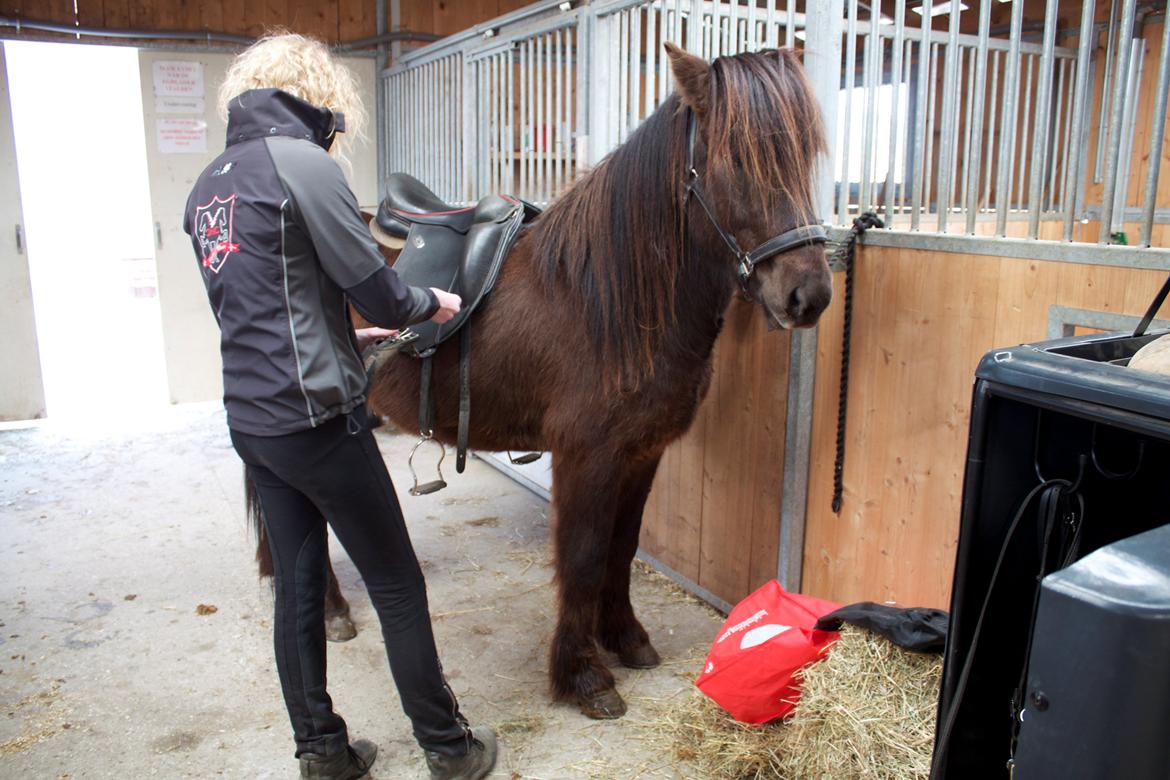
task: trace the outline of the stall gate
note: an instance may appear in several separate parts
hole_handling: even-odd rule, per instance
[[[1096,323],[1093,312],[1129,312],[1170,265],[1170,177],[1161,176],[1170,78],[1165,2],[971,2],[820,0],[545,0],[412,52],[382,73],[389,121],[380,129],[381,173],[409,171],[450,202],[465,203],[501,190],[545,205],[624,139],[673,89],[662,43],[668,40],[706,58],[775,46],[800,48],[830,132],[831,153],[821,166],[818,205],[837,238],[862,211],[877,210],[888,229],[867,233],[865,257],[876,263],[859,275],[859,310],[960,312],[990,329],[961,335],[963,359],[1003,343],[1042,338],[1052,313],[1037,289]],[[832,466],[840,315],[838,300],[827,315],[820,344],[815,333],[767,334],[749,307],[734,304],[716,352],[716,380],[693,428],[664,458],[645,517],[641,554],[717,605],[732,603],[769,576],[835,598],[896,598],[945,605],[953,533],[932,528],[923,537],[942,549],[916,587],[895,570],[921,572],[921,567],[869,562],[868,545],[890,560],[917,553],[909,529],[957,513],[957,484],[927,501],[887,474],[847,477],[843,516],[829,515],[818,504]],[[900,414],[894,388],[931,379],[907,365],[891,365],[892,347],[864,341],[886,386],[859,390],[874,414]],[[889,440],[849,443],[848,462],[914,445],[914,425],[866,429]],[[867,511],[886,500],[921,516],[900,521],[894,540],[878,544],[865,528]],[[965,421],[961,404],[940,414],[949,433],[939,440],[943,461],[962,452]],[[1132,287],[1119,298],[1101,287],[1084,294],[1061,286],[1073,278]],[[1000,296],[981,299],[963,284],[971,279]],[[1003,265],[994,285],[976,259]],[[954,393],[974,366],[958,363]],[[901,324],[896,331],[904,347],[916,337]],[[995,314],[997,299],[1012,310]]]

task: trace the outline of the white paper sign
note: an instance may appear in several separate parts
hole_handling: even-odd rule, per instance
[[[200,97],[156,97],[155,104],[156,113],[180,113],[203,114],[205,110],[205,100]]]
[[[156,96],[204,97],[203,67],[202,62],[179,60],[177,61],[154,61],[153,66],[154,91]]]
[[[168,154],[185,153],[194,153],[203,154],[207,153],[207,123],[201,119],[179,118],[157,118],[156,123],[156,136],[159,152]]]

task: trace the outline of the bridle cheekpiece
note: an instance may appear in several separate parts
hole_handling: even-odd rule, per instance
[[[752,300],[747,286],[757,264],[778,254],[806,245],[825,243],[829,237],[821,224],[809,224],[795,227],[765,241],[750,251],[742,250],[734,236],[721,225],[711,206],[701,183],[700,176],[695,166],[695,150],[697,131],[697,119],[693,110],[688,108],[688,146],[686,172],[686,190],[683,204],[684,210],[692,194],[699,203],[720,236],[738,260],[737,273],[745,300]]]

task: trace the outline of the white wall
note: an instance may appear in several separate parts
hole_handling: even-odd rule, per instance
[[[0,46],[0,420],[17,420],[43,417],[45,413],[45,400],[38,347],[27,253],[17,252],[14,228],[22,222],[21,203],[6,65],[2,46]]]
[[[222,386],[217,327],[210,310],[188,237],[182,230],[183,211],[188,193],[202,169],[223,150],[226,129],[216,112],[214,99],[232,57],[228,54],[212,53],[190,54],[141,50],[140,59],[152,209],[160,228],[161,244],[157,247],[158,283],[171,402],[205,401],[222,397]],[[156,142],[156,114],[152,63],[158,60],[184,60],[200,62],[204,67],[205,103],[202,119],[208,124],[207,154],[162,154]],[[362,206],[373,206],[377,199],[375,130],[373,123],[375,92],[375,62],[369,58],[348,58],[344,61],[357,73],[370,117],[366,143],[353,146],[349,155],[353,165],[352,184]]]

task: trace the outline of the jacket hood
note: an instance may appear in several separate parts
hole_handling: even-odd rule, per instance
[[[226,147],[254,138],[280,135],[302,138],[312,141],[326,150],[330,149],[337,132],[344,132],[344,116],[324,108],[315,106],[291,94],[279,89],[266,88],[246,91],[235,97],[229,102]]]

